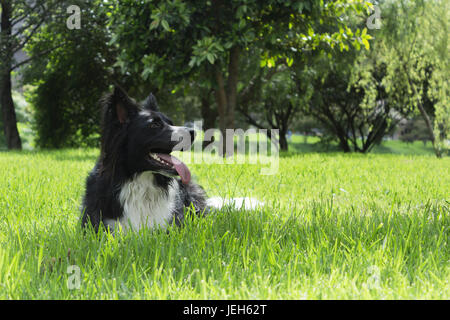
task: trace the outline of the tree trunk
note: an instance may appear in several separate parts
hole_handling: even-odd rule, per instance
[[[436,144],[436,139],[431,121],[426,111],[421,103],[422,102],[418,102],[418,108],[425,122],[428,131],[430,135],[430,137],[435,154],[438,158],[442,158],[442,154],[441,152]]]
[[[234,152],[234,147],[233,140],[227,140],[226,129],[234,129],[234,110],[236,109],[237,97],[238,70],[239,64],[239,56],[240,52],[239,48],[235,46],[230,49],[230,54],[228,66],[228,74],[227,85],[225,88],[225,83],[220,65],[216,64],[214,67],[214,73],[216,81],[215,95],[218,108],[219,122],[222,138],[222,151],[221,156],[232,156]]]
[[[288,151],[288,142],[286,136],[286,131],[284,130],[280,130],[279,135],[280,150],[284,151]]]
[[[21,149],[22,147],[21,140],[18,132],[16,115],[14,105],[12,98],[11,85],[11,77],[9,71],[7,75],[2,75],[0,82],[0,97],[1,111],[3,123],[3,129],[5,136],[7,144],[8,149]]]
[[[203,130],[207,130],[215,127],[215,124],[217,116],[217,111],[212,108],[210,102],[209,97],[202,97],[201,100],[201,114],[203,121]]]
[[[2,50],[6,50],[2,55],[3,60],[4,60],[0,66],[0,100],[1,114],[3,122],[3,127],[8,149],[21,149],[22,147],[21,141],[17,127],[17,120],[12,95],[11,75],[12,57],[13,53],[9,39],[10,39],[12,30],[11,21],[11,3],[8,1],[2,1],[1,28],[0,34],[3,39],[6,39],[6,44],[2,44]]]
[[[349,145],[348,140],[349,140],[345,131],[340,125],[334,118],[332,114],[329,110],[326,110],[325,116],[328,121],[324,121],[319,119],[324,125],[329,127],[332,132],[334,132],[335,136],[338,138],[340,147],[343,152],[347,153],[351,152],[351,149]]]
[[[433,148],[437,157],[439,158],[443,157],[441,152],[436,144],[436,138],[434,134],[433,126],[429,117],[426,111],[423,106],[419,95],[416,88],[413,83],[411,79],[405,64],[402,64],[404,70],[408,80],[408,82],[410,86],[413,90],[415,95],[417,96],[418,102],[417,106],[420,112],[422,117],[424,120],[428,131],[430,135]]]
[[[239,47],[235,46],[230,49],[230,58],[228,67],[228,71],[227,96],[227,104],[228,102],[226,117],[226,122],[227,128],[234,129],[234,110],[236,109],[237,97],[238,70],[239,64],[239,56],[240,52]]]
[[[217,65],[214,69],[216,81],[215,98],[216,98],[219,120],[219,128],[221,132],[221,136],[222,148],[219,155],[224,157],[226,149],[226,115],[227,103],[226,92],[222,74],[222,72]]]
[[[347,153],[351,152],[351,150],[349,146],[347,141],[346,140],[341,138],[340,136],[339,138],[339,142],[340,148],[341,148],[343,152]]]
[[[205,96],[201,97],[201,113],[203,120],[203,129],[205,132],[209,129],[215,128],[215,124],[217,116],[217,111],[212,108],[211,109],[210,97],[210,93],[209,93]],[[210,141],[203,141],[202,143],[202,147],[204,148],[208,145],[214,141],[214,136],[212,136]]]

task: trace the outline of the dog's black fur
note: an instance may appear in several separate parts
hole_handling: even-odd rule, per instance
[[[101,100],[102,110],[101,145],[100,155],[95,166],[88,176],[86,183],[86,191],[82,206],[82,226],[92,225],[96,232],[102,223],[106,225],[105,221],[120,220],[124,214],[124,209],[119,199],[119,195],[124,184],[136,178],[140,173],[148,171],[153,172],[154,184],[163,194],[167,192],[170,184],[178,183],[176,200],[173,206],[171,222],[175,221],[178,224],[183,221],[185,208],[194,208],[197,214],[204,214],[206,207],[206,196],[203,188],[192,182],[182,184],[174,169],[160,164],[149,156],[150,152],[169,154],[178,142],[171,139],[173,128],[180,130],[187,130],[192,138],[194,137],[194,130],[183,127],[174,127],[172,121],[159,111],[155,97],[151,93],[143,104],[139,104],[129,97],[124,90],[116,86],[113,93],[108,94]]]

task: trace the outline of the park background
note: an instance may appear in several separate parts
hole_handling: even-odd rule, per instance
[[[448,1],[397,1],[315,0],[299,1],[257,0],[165,1],[56,1],[0,0],[1,27],[0,32],[0,297],[18,299],[73,298],[242,299],[448,299],[450,273],[448,244],[450,175],[449,146],[450,132],[448,14]],[[210,196],[258,198],[267,204],[262,210],[247,212],[225,208],[204,219],[190,219],[183,228],[162,232],[144,231],[115,238],[105,233],[82,234],[79,223],[79,210],[85,178],[98,156],[100,117],[99,99],[118,83],[139,101],[153,91],[161,107],[179,126],[201,120],[204,128],[279,129],[278,141],[280,148],[279,169],[276,175],[264,176],[257,165],[191,164],[191,171]],[[79,269],[77,286],[71,286],[73,265]]]

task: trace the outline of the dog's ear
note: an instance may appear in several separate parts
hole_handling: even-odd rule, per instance
[[[151,92],[144,102],[143,105],[145,109],[153,111],[159,111],[159,109],[156,98],[155,97]]]
[[[121,124],[125,123],[134,115],[139,111],[136,105],[123,89],[119,85],[115,85],[113,94],[112,95],[112,103],[111,107],[114,109],[111,111],[115,112],[117,119]]]

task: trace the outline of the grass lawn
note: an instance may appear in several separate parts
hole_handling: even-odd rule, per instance
[[[85,177],[95,161],[98,150],[64,150],[36,152],[0,152],[0,299],[95,299],[100,298],[153,299],[450,299],[450,253],[448,247],[450,219],[450,158],[437,159],[429,155],[388,154],[386,150],[367,155],[332,153],[290,153],[281,155],[278,174],[270,176],[260,175],[257,165],[190,165],[191,171],[210,196],[236,197],[251,196],[266,202],[266,208],[255,212],[233,211],[228,208],[202,219],[196,218],[188,220],[183,228],[171,228],[168,232],[142,230],[139,234],[130,233],[113,237],[105,233],[83,235],[79,225],[79,205],[83,193]],[[68,284],[77,285],[73,277],[80,270],[79,288],[72,289]]]

